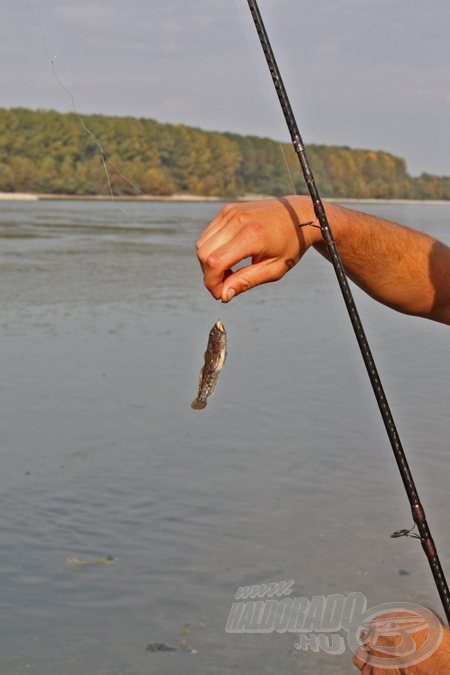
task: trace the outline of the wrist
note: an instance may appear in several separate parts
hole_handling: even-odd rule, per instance
[[[296,222],[298,236],[302,239],[304,249],[320,244],[323,240],[319,223],[314,212],[313,204],[310,196],[297,195],[293,197],[289,198],[297,216],[297,224]]]

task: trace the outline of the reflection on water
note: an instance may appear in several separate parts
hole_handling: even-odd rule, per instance
[[[291,634],[229,635],[223,630],[238,586],[294,578],[294,596],[363,592],[371,605],[393,600],[415,601],[441,610],[425,559],[415,540],[390,540],[390,532],[412,525],[409,509],[330,266],[313,252],[280,283],[255,290],[225,306],[215,303],[203,289],[193,246],[197,234],[220,207],[206,204],[126,204],[127,215],[111,204],[70,202],[0,203],[1,332],[3,360],[0,396],[2,416],[1,541],[0,577],[4,610],[0,622],[2,675],[32,672],[40,675],[210,673],[351,673],[351,656],[295,651]],[[357,292],[357,301],[445,568],[450,571],[450,540],[447,524],[449,467],[447,445],[449,342],[447,328],[393,313]],[[229,355],[216,394],[204,412],[190,410],[209,328],[220,317],[229,335]],[[370,206],[366,208],[429,231],[447,241],[450,206]],[[70,566],[70,558],[95,559],[114,556],[115,565]],[[144,646],[156,640],[178,648],[175,652],[150,653]]]

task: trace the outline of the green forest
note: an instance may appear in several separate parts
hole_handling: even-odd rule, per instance
[[[283,144],[267,138],[206,131],[186,126],[160,123],[151,119],[97,115],[84,115],[18,108],[0,109],[0,192],[25,192],[45,194],[84,195],[141,195],[168,196],[181,193],[214,197],[235,198],[248,194],[280,195],[295,192],[302,194],[306,189],[294,151],[289,143]],[[450,199],[450,177],[439,177],[424,173],[417,177],[409,176],[405,160],[386,152],[310,144],[307,149],[309,160],[322,196],[341,198],[420,199]]]

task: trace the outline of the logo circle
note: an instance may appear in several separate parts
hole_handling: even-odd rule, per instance
[[[427,658],[436,651],[442,640],[443,629],[440,622],[433,612],[419,605],[412,603],[400,603],[392,602],[381,604],[367,610],[351,624],[348,630],[348,644],[353,653],[370,666],[391,669],[406,667],[419,663]],[[416,633],[427,630],[425,642],[418,648],[412,636]],[[378,644],[379,637],[385,637],[384,643]],[[371,650],[377,651],[377,655],[373,654]]]

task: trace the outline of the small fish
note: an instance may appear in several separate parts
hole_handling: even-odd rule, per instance
[[[206,351],[204,357],[204,365],[200,372],[197,398],[191,404],[192,409],[202,409],[206,407],[208,397],[213,394],[217,384],[219,374],[225,362],[227,351],[227,339],[225,329],[221,321],[217,321],[210,332]]]

